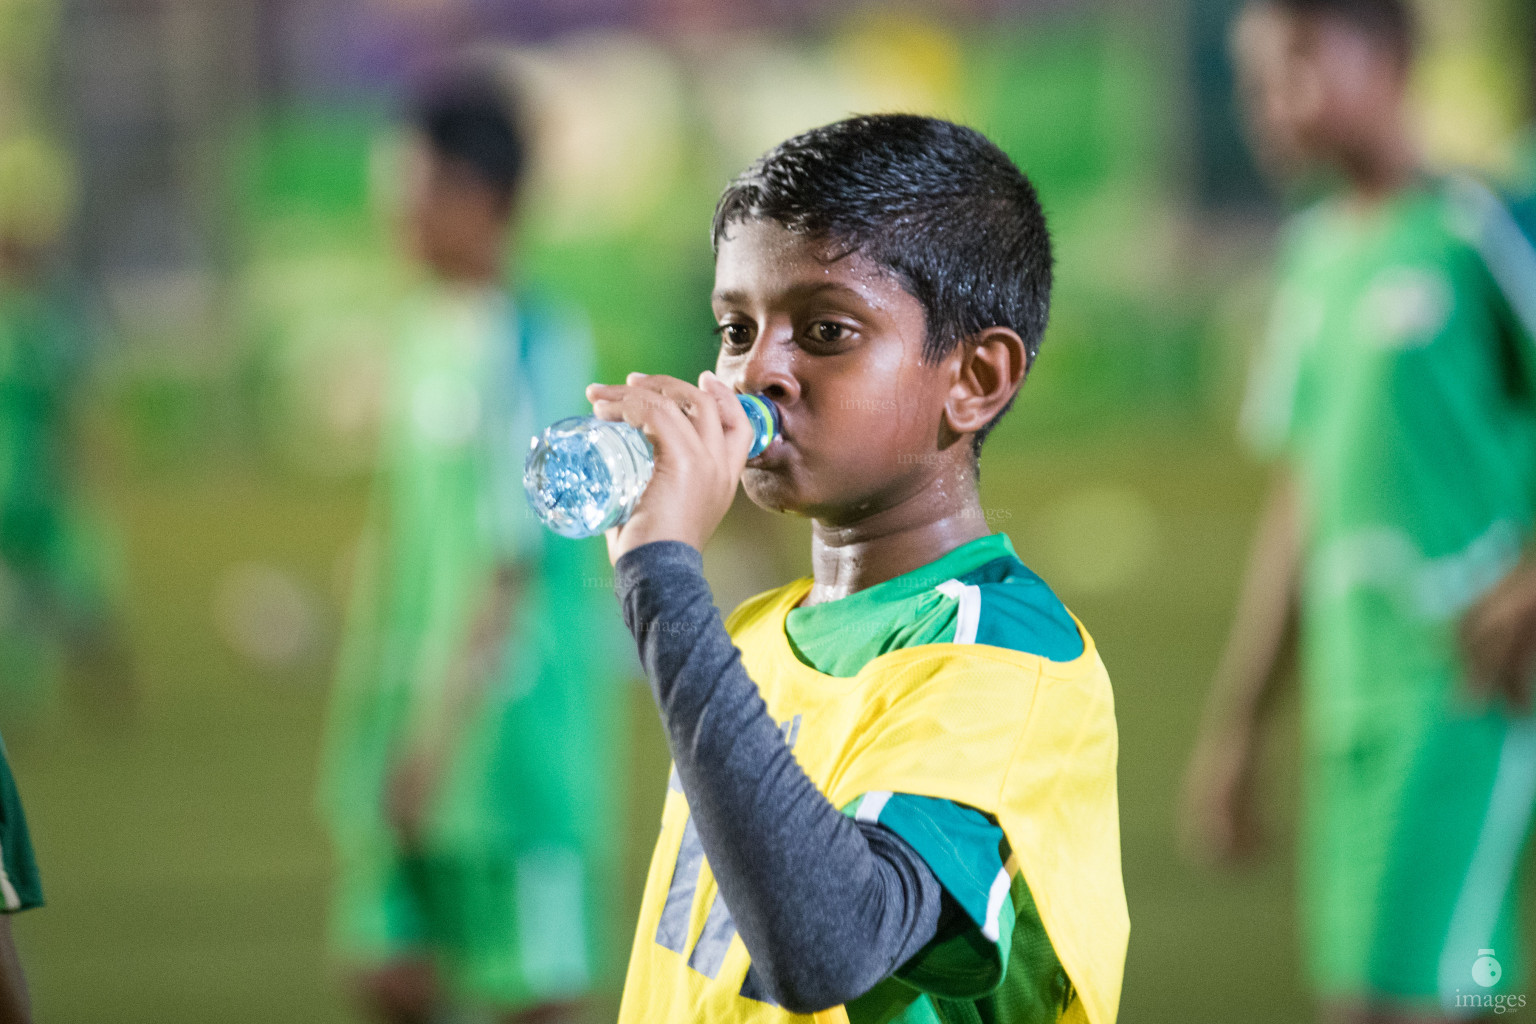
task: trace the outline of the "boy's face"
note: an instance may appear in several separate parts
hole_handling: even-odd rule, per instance
[[[764,507],[807,515],[830,525],[845,525],[904,501],[970,452],[969,437],[953,435],[944,424],[944,408],[956,371],[956,353],[930,366],[921,360],[926,330],[924,307],[889,274],[857,253],[836,258],[836,247],[762,219],[731,224],[719,245],[712,305],[722,337],[715,373],[740,393],[764,393],[781,408],[784,440],[748,463],[742,482],[750,498]]]
[[[414,140],[408,152],[404,206],[404,228],[412,254],[440,277],[452,281],[477,281],[496,276],[510,226],[510,204],[468,166],[440,155],[422,139]]]
[[[1396,125],[1404,93],[1405,71],[1401,57],[1380,41],[1345,21],[1324,16],[1297,16],[1260,1],[1249,5],[1238,20],[1233,36],[1233,49],[1241,98],[1255,148],[1264,164],[1280,177],[1294,177],[1318,166],[1347,162],[1386,125]]]

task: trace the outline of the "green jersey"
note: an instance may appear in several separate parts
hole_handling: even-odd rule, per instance
[[[58,564],[65,489],[62,477],[65,458],[62,427],[66,330],[52,303],[35,293],[0,290],[0,443],[0,554],[13,571],[27,575],[48,576]]]
[[[1317,740],[1347,739],[1393,712],[1417,718],[1444,704],[1460,672],[1455,629],[1461,613],[1513,566],[1530,531],[1536,487],[1536,436],[1529,344],[1480,250],[1482,211],[1462,184],[1425,182],[1367,213],[1329,201],[1296,218],[1285,242],[1271,332],[1244,412],[1250,438],[1264,451],[1286,453],[1296,470],[1305,518],[1303,609],[1309,723]]]
[[[520,600],[478,716],[462,740],[433,829],[444,844],[461,846],[503,842],[528,820],[513,809],[542,774],[513,751],[565,761],[553,736],[541,753],[542,729],[507,724],[525,714],[554,716],[545,725],[608,737],[613,669],[605,665],[605,587],[594,587],[600,548],[548,538],[526,507],[520,473],[528,440],[542,421],[579,411],[587,346],[581,335],[537,312],[516,310],[497,292],[442,290],[418,296],[406,309],[393,357],[384,448],[358,587],[341,663],[323,795],[340,838],[384,835],[383,791],[389,768],[446,710],[447,683],[465,646],[474,615],[499,565],[518,567],[524,578]],[[592,643],[566,645],[573,629],[582,630]],[[565,722],[576,706],[593,717]],[[554,798],[542,814],[563,814]]]
[[[80,332],[65,300],[40,289],[17,289],[0,282],[0,563],[7,593],[0,615],[0,705],[8,716],[38,709],[57,688],[63,643],[69,630],[98,622],[108,610],[99,540],[71,483],[67,405],[78,374]]]
[[[1304,518],[1302,609],[1304,750],[1300,880],[1310,976],[1319,994],[1332,998],[1452,998],[1479,949],[1509,946],[1515,908],[1510,878],[1530,816],[1529,795],[1507,784],[1536,760],[1531,721],[1462,704],[1457,626],[1464,612],[1515,564],[1530,536],[1536,481],[1536,424],[1528,329],[1536,311],[1536,258],[1503,203],[1471,181],[1423,182],[1370,212],[1327,201],[1296,219],[1286,238],[1272,326],[1244,411],[1248,434],[1261,450],[1286,455],[1296,474]]]
[[[1000,826],[979,811],[946,800],[895,792],[874,809],[867,794],[845,809],[845,813],[889,828],[914,848],[964,914],[890,979],[847,1007],[850,1024],[931,1024],[981,1012],[1012,1024],[1056,1021],[1069,1000],[1070,986],[1021,875],[1005,890],[998,886],[1010,854]],[[1084,644],[1073,620],[1049,589],[1018,560],[1006,534],[995,534],[971,542],[914,571],[835,601],[790,610],[785,626],[791,646],[802,661],[827,675],[851,677],[879,655],[921,644],[967,642],[996,645],[1066,662],[1081,654]]]
[[[404,310],[392,357],[388,423],[364,556],[341,659],[322,782],[322,800],[340,861],[335,942],[354,961],[382,960],[412,949],[431,949],[460,998],[510,1008],[576,995],[613,967],[606,961],[603,893],[617,853],[615,766],[623,701],[616,685],[625,664],[600,542],[573,542],[548,534],[528,511],[521,484],[522,463],[533,432],[550,421],[580,412],[590,344],[570,323],[494,291],[440,289],[417,296]],[[444,762],[418,844],[404,849],[385,813],[390,774],[423,747]],[[510,575],[520,582],[487,678],[471,691],[457,680],[489,596]],[[472,701],[468,716],[455,705]]]
[[[0,743],[0,912],[11,913],[40,906],[43,902],[42,888],[19,795],[6,758],[3,743]]]

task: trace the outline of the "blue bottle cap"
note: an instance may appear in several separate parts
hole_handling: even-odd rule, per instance
[[[781,427],[780,414],[775,404],[764,396],[756,394],[736,396],[754,426],[756,435],[748,457],[752,458],[760,454],[780,435]]]

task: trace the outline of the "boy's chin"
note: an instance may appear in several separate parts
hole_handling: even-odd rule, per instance
[[[804,479],[795,477],[785,472],[750,467],[745,470],[741,479],[742,486],[749,499],[765,510],[832,522],[860,518],[858,511],[869,507],[869,502],[861,502],[841,492],[828,493],[806,487]]]
[[[796,514],[804,504],[804,500],[798,489],[785,473],[752,467],[748,467],[742,474],[741,484],[749,499],[759,506],[769,511]]]

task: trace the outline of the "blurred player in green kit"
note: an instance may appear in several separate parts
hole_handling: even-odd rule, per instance
[[[131,689],[131,662],[107,582],[103,532],[80,497],[76,472],[79,446],[74,435],[75,396],[83,379],[86,350],[80,305],[59,285],[58,254],[69,213],[68,166],[42,139],[23,135],[0,143],[0,719],[23,724],[50,705],[61,677],[82,684],[79,695],[92,711],[121,708]]]
[[[1410,139],[1405,94],[1413,62],[1414,30],[1406,0],[1253,0],[1242,13],[1233,40],[1257,148],[1271,169],[1324,195],[1287,226],[1269,335],[1257,365],[1244,414],[1249,440],[1280,463],[1187,784],[1186,807],[1192,844],[1211,859],[1235,858],[1256,843],[1256,768],[1261,730],[1291,644],[1299,638],[1302,711],[1301,919],[1310,979],[1328,1021],[1429,1021],[1501,1013],[1524,1004],[1515,876],[1536,796],[1536,724],[1528,714],[1536,649],[1536,567],[1530,559],[1536,480],[1536,353],[1530,339],[1533,257],[1493,194],[1469,181],[1426,174]]]
[[[580,1019],[585,999],[610,978],[604,913],[616,827],[613,795],[617,733],[616,646],[604,642],[613,616],[600,548],[548,535],[528,511],[521,487],[522,458],[537,426],[583,409],[591,345],[579,325],[505,286],[526,152],[505,70],[488,58],[454,64],[425,85],[412,109],[404,228],[428,280],[403,302],[394,352],[382,465],[339,674],[321,791],[339,862],[333,919],[334,944],[366,1009],[378,1020],[402,1024],[463,1018],[551,1022]]]

